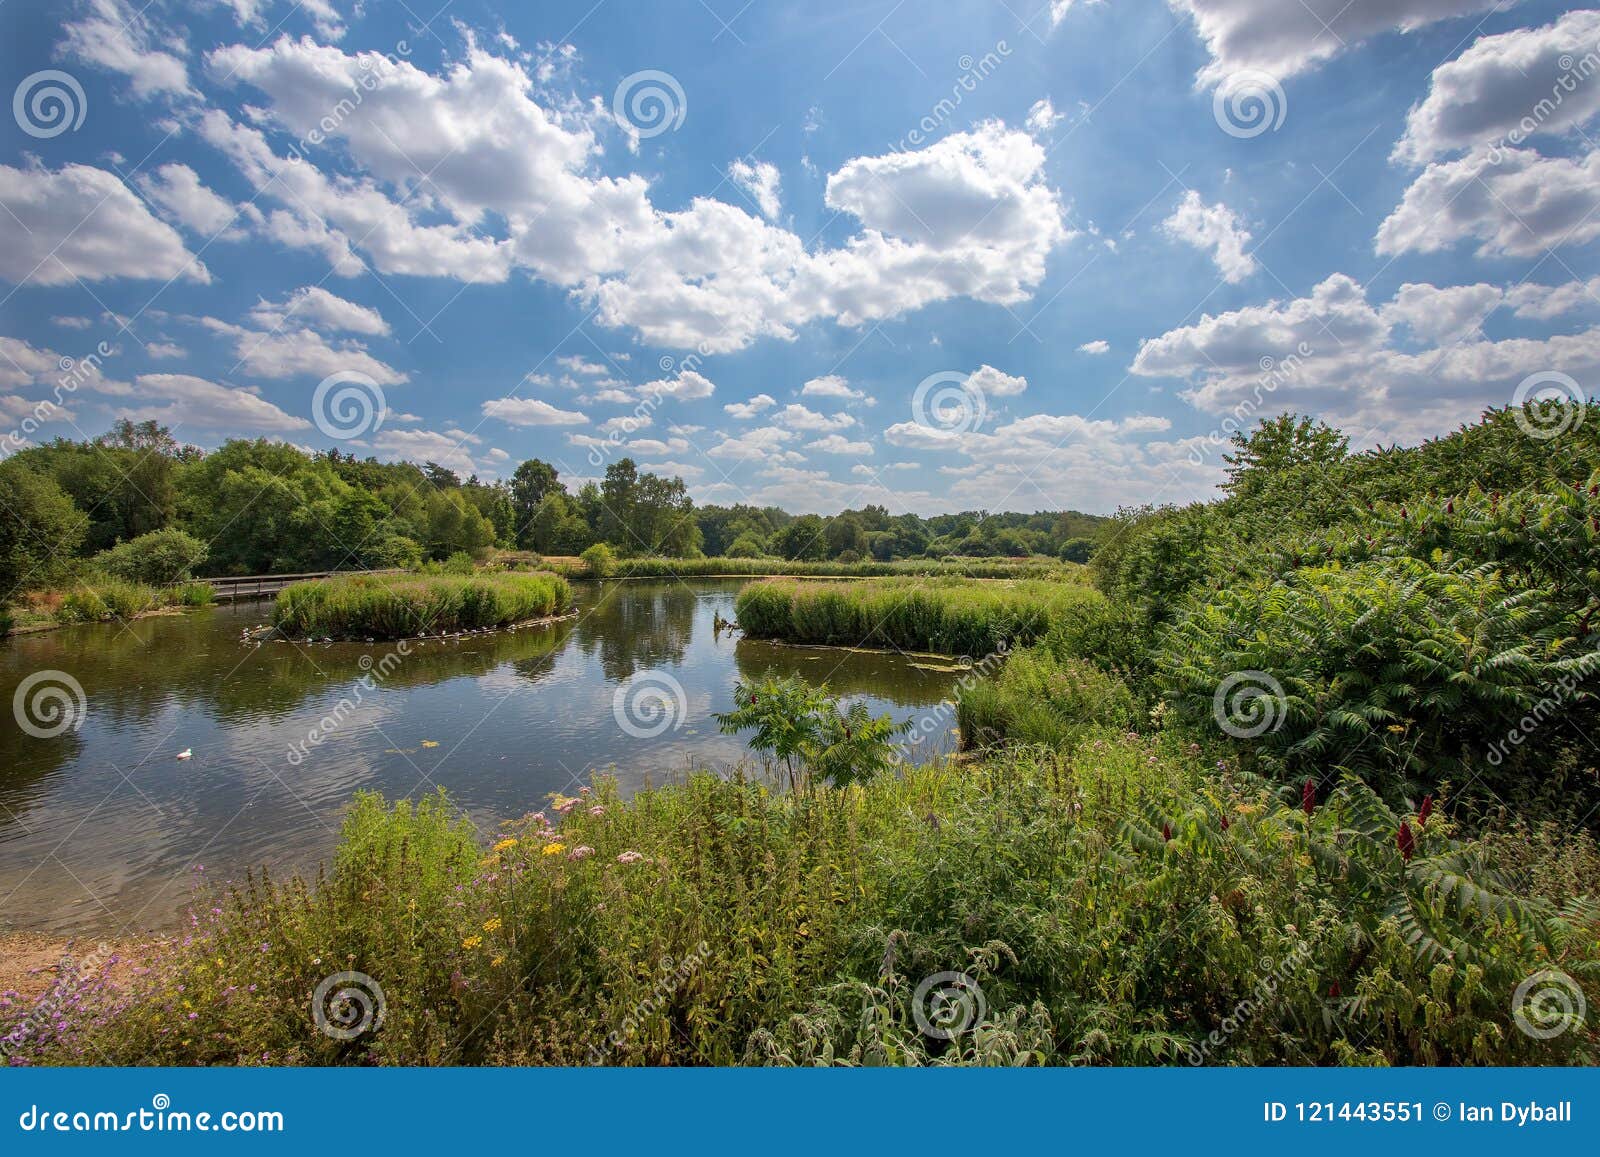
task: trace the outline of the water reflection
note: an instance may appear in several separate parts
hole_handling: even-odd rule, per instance
[[[0,642],[0,702],[8,705],[19,682],[38,669],[66,670],[83,685],[90,707],[81,729],[49,741],[24,735],[6,712],[0,737],[0,926],[126,931],[170,924],[181,909],[195,862],[225,879],[259,863],[279,872],[312,866],[330,850],[340,815],[354,791],[367,787],[397,798],[444,787],[485,827],[535,808],[601,773],[614,774],[625,791],[671,778],[694,763],[733,764],[749,755],[739,737],[721,735],[712,716],[731,707],[733,681],[793,672],[903,719],[938,718],[937,733],[909,753],[920,760],[951,746],[938,705],[953,693],[954,673],[920,669],[899,656],[768,645],[712,631],[715,617],[731,618],[739,582],[616,583],[579,590],[577,617],[547,627],[460,639],[414,641],[401,656],[393,644],[240,643],[241,631],[265,619],[265,603],[116,625],[77,627]],[[664,673],[682,687],[686,712],[660,735],[643,739],[621,727],[613,707],[618,685],[645,672]]]

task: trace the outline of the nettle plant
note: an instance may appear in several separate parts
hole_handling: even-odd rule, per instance
[[[888,715],[873,717],[864,703],[856,702],[843,710],[824,684],[816,687],[795,676],[735,683],[735,710],[715,716],[724,734],[751,730],[750,747],[783,763],[792,790],[802,788],[812,779],[825,780],[839,786],[864,781],[896,765],[900,757],[894,741],[911,728],[911,723],[897,723]]]

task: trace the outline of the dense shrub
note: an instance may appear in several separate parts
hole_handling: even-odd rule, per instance
[[[589,576],[599,580],[609,577],[616,571],[617,561],[614,552],[605,543],[596,543],[585,549],[580,556]]]
[[[114,577],[131,582],[161,585],[185,581],[203,565],[208,555],[206,544],[181,530],[168,528],[142,535],[122,543],[96,556],[94,563],[97,568]]]
[[[1466,764],[1493,780],[1490,750],[1522,718],[1569,680],[1573,710],[1593,709],[1589,689],[1600,672],[1592,638],[1579,638],[1577,624],[1537,591],[1509,589],[1502,573],[1490,567],[1435,569],[1411,557],[1304,569],[1277,583],[1228,588],[1180,619],[1165,635],[1156,657],[1158,683],[1186,719],[1203,729],[1233,729],[1291,779],[1344,767],[1360,768],[1373,784],[1392,796],[1431,788]],[[1533,740],[1556,740],[1560,729],[1551,725]]]
[[[360,575],[292,584],[279,594],[273,610],[273,625],[292,636],[397,638],[497,627],[555,614],[570,605],[570,590],[565,580],[555,575],[498,573],[473,577]]]

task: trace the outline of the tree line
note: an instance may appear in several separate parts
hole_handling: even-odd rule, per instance
[[[550,462],[526,459],[505,482],[465,478],[436,462],[383,462],[334,449],[313,454],[279,441],[234,439],[212,452],[180,443],[157,422],[121,420],[99,438],[57,439],[0,461],[0,590],[8,595],[61,583],[90,564],[144,582],[204,574],[278,573],[413,566],[463,553],[482,559],[494,548],[571,556],[601,542],[623,556],[730,557],[857,561],[948,556],[1052,556],[1085,562],[1104,519],[1073,511],[1026,514],[975,511],[924,518],[869,505],[828,517],[791,514],[775,506],[694,504],[682,479],[652,474],[627,457],[610,464],[602,478],[570,490]]]

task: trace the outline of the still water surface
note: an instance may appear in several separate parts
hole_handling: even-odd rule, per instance
[[[384,662],[393,644],[240,644],[241,630],[265,621],[269,604],[250,603],[119,625],[80,626],[0,641],[0,928],[134,932],[175,924],[188,900],[195,864],[213,881],[235,878],[249,865],[267,865],[277,874],[314,867],[332,849],[341,812],[359,788],[414,798],[442,785],[483,830],[536,809],[604,773],[615,776],[624,792],[672,780],[695,762],[727,767],[749,757],[741,737],[721,735],[711,714],[731,709],[734,679],[792,672],[931,730],[927,741],[906,747],[908,758],[924,760],[953,747],[952,719],[938,706],[954,694],[954,673],[922,669],[901,656],[767,645],[713,629],[715,615],[730,620],[740,581],[610,583],[575,587],[578,616],[549,627],[411,645],[408,656]],[[67,672],[83,686],[89,707],[81,727],[51,740],[20,732],[9,709],[19,682],[46,668]],[[664,674],[682,688],[682,717],[656,735],[629,734],[663,728],[660,716],[616,714],[615,699],[657,685],[676,695]],[[305,740],[332,713],[342,716],[315,746]]]

